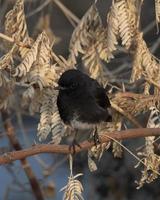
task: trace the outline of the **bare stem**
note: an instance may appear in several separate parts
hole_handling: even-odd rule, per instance
[[[73,13],[59,0],[53,0],[54,3],[59,7],[66,17],[74,27],[80,22],[80,19]]]
[[[12,38],[2,33],[0,33],[0,38],[1,38],[8,41],[8,42],[15,43],[19,46],[22,47],[29,47],[27,46],[22,42],[18,42]]]

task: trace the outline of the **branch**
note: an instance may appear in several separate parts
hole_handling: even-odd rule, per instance
[[[53,1],[61,10],[69,21],[75,28],[80,21],[80,19],[66,7],[61,1],[57,0],[53,0]]]
[[[47,144],[43,144],[41,145],[36,145],[30,148],[18,151],[9,152],[4,154],[1,156],[0,157],[0,165],[10,163],[16,160],[24,159],[24,158],[38,154],[43,153],[52,153],[67,154],[71,153],[69,150],[69,146],[67,145],[61,145]],[[160,136],[160,128],[141,128],[137,129],[131,129],[120,131],[115,131],[111,133],[106,133],[102,135],[98,136],[100,137],[100,141],[103,143],[109,142],[112,139],[108,138],[111,137],[116,140],[120,140],[136,138],[142,137],[153,136]],[[85,141],[81,143],[80,144],[81,148],[77,147],[76,147],[75,151],[76,153],[87,150],[93,146],[95,144],[92,142]]]
[[[40,186],[36,177],[33,172],[31,167],[29,163],[25,158],[21,158],[20,160],[22,167],[23,168],[25,173],[28,178],[33,192],[37,200],[44,200],[43,194],[41,190]],[[6,111],[2,111],[1,113],[2,115],[2,119],[4,123],[4,127],[6,131],[7,136],[11,144],[15,150],[23,151],[21,145],[18,140],[15,134],[15,131],[11,121],[7,112]]]
[[[43,1],[45,2],[43,3],[38,7],[34,10],[27,14],[26,13],[26,18],[30,17],[36,14],[46,7],[50,2],[52,0],[45,0],[47,1]]]

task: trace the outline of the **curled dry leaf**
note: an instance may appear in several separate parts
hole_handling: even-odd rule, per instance
[[[90,45],[95,38],[95,33],[98,28],[102,26],[102,23],[99,15],[95,4],[93,4],[85,14],[82,18],[78,25],[75,29],[71,37],[70,44],[70,58],[73,64],[74,63],[75,65],[76,61],[76,57],[77,57],[79,53],[84,54],[86,53],[86,51],[90,46]]]
[[[100,57],[108,62],[111,58],[114,58],[113,53],[117,48],[118,40],[118,25],[119,27],[118,17],[117,12],[118,14],[118,4],[113,1],[112,4],[112,5],[109,12],[107,16],[107,31],[106,36],[107,34],[106,42],[104,43],[105,45],[103,51],[103,52],[107,52],[102,54],[103,55],[105,55]]]
[[[11,50],[0,58],[0,70],[3,70],[7,68],[11,69],[11,67],[13,64],[13,57],[14,45]]]
[[[132,71],[131,80],[133,83],[134,81],[139,79],[144,75],[146,78],[151,79],[154,77],[153,80],[158,84],[159,84],[160,76],[160,70],[159,72],[160,65],[158,59],[157,61],[153,55],[152,55],[147,46],[146,43],[143,38],[143,34],[139,32],[137,32],[137,34],[135,38],[135,50],[133,56],[133,67]],[[148,93],[149,95],[150,85],[148,82],[145,86],[145,90],[144,90],[147,95]]]
[[[156,18],[156,22],[159,23],[160,21],[160,0],[155,0],[155,10]]]
[[[58,111],[57,106],[58,105],[54,104],[54,112],[51,117],[51,132],[52,136],[51,143],[58,144],[62,141],[61,140],[65,133],[66,128],[61,119]]]
[[[136,32],[136,21],[137,15],[136,11],[135,2],[131,1],[122,0],[116,3],[118,8],[118,12],[119,30],[119,34],[121,38],[122,42],[122,45],[124,45],[126,49],[129,49],[134,41],[134,37]]]
[[[121,142],[120,140],[118,143],[114,141],[112,143],[112,152],[114,156],[114,157],[121,158],[122,157],[123,149],[121,145],[120,146]],[[122,126],[122,123],[121,118],[117,112],[117,117],[116,121],[113,122],[113,129],[116,130],[120,131]]]
[[[62,192],[64,190],[65,192],[64,193],[63,200],[70,200],[74,199],[79,200],[84,200],[84,198],[82,196],[83,187],[80,181],[76,179],[77,177],[82,176],[82,174],[78,174],[74,176],[72,175],[70,176],[68,182],[66,186],[61,189]]]
[[[126,113],[130,113],[131,115],[136,116],[142,113],[142,112],[146,112],[148,111],[150,107],[155,106],[159,109],[160,107],[160,102],[159,95],[152,95],[138,94],[128,93],[124,94],[120,92],[116,94],[111,98],[111,101],[117,105],[117,106],[123,109]]]
[[[15,76],[21,77],[26,75],[29,71],[35,61],[36,61],[38,52],[39,45],[42,39],[43,35],[43,33],[41,33],[38,37],[36,41],[34,42],[32,47],[31,48],[27,53],[25,56],[25,57],[20,65],[17,66],[13,75],[13,76],[17,77]]]
[[[46,90],[42,91],[42,102],[40,108],[40,114],[41,112],[40,118],[40,122],[38,125],[38,136],[40,141],[42,141],[46,139],[49,134],[50,132],[51,134],[51,143],[59,144],[61,140],[64,135],[65,131],[65,127],[59,115],[59,114],[56,102],[57,100],[57,91],[56,91],[52,89],[44,89]]]
[[[37,130],[38,130],[38,136],[40,141],[45,140],[50,132],[51,130],[51,120],[52,110],[54,106],[54,102],[55,96],[54,98],[55,94],[49,89],[43,92],[42,104],[40,108],[40,122],[39,122]]]
[[[13,9],[8,12],[5,17],[5,33],[9,36],[13,38],[17,43],[19,42],[23,42],[24,44],[24,46],[22,47],[20,46],[19,48],[15,46],[15,50],[16,48],[19,52],[22,58],[24,58],[29,49],[26,46],[30,45],[32,41],[31,40],[29,37],[28,32],[27,26],[25,18],[24,7],[24,0],[17,0],[15,4],[14,5]]]
[[[137,180],[138,187],[137,187],[138,189],[142,187],[145,183],[150,183],[154,181],[160,174],[159,175],[160,163],[160,156],[155,154],[154,151],[154,145],[153,145],[155,138],[155,136],[150,136],[152,137],[146,137],[145,140],[145,148],[143,152],[139,152],[139,155],[142,155],[143,157],[142,159],[145,164],[144,168],[142,171],[142,175],[140,180],[138,182]],[[148,120],[147,127],[150,128],[160,128],[160,112],[157,108],[152,106],[153,107],[150,107],[151,112]],[[139,165],[138,163],[137,167]]]

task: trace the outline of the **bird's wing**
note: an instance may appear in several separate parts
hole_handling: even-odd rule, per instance
[[[79,120],[82,121],[95,124],[100,122],[103,121],[110,121],[111,116],[110,115],[107,109],[105,109],[98,105],[98,104],[92,96],[88,96],[88,99],[86,101],[87,103],[83,102],[85,103],[81,104],[81,109],[78,110],[78,112]]]
[[[92,87],[90,88],[92,88],[90,92],[91,92],[91,93],[94,97],[96,101],[99,106],[106,109],[107,108],[111,106],[108,96],[106,94],[105,89],[101,86],[100,85],[97,81],[93,79],[92,83]]]

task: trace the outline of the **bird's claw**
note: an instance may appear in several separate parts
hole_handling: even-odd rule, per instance
[[[76,146],[80,148],[81,149],[82,148],[80,144],[76,141],[76,140],[75,138],[69,146],[69,151],[74,155],[76,152]]]

